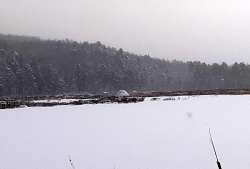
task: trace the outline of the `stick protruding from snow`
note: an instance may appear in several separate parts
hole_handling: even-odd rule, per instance
[[[219,161],[218,157],[214,143],[211,132],[210,127],[209,130],[210,140],[215,154],[216,160],[217,165],[219,169],[222,169],[221,164]]]
[[[68,157],[69,161],[70,164],[72,169],[76,169],[73,162],[71,158],[71,156]]]

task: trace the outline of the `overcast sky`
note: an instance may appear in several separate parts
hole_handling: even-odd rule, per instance
[[[0,32],[13,34],[32,35],[53,39],[63,39],[67,38],[79,41],[87,41],[91,42],[100,41],[106,45],[124,49],[124,50],[139,54],[149,54],[154,57],[182,60],[199,60],[209,62],[220,62],[225,61],[229,63],[236,61],[244,61],[250,63],[250,1],[246,0],[142,0],[0,0]]]

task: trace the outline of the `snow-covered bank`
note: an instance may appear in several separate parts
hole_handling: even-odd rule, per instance
[[[249,158],[250,154],[250,96],[247,95],[243,96],[207,96],[185,97],[175,97],[174,100],[163,98],[153,101],[147,99],[143,102],[134,104],[107,104],[72,106],[43,107],[0,110],[0,150],[1,168],[6,169],[69,169],[70,167],[67,161],[68,155],[71,155],[77,169],[111,169],[115,168],[120,169],[191,169],[196,168],[209,169],[216,168],[216,165],[212,148],[209,141],[208,128],[211,127],[220,160],[224,168],[228,169],[243,168],[248,168],[250,162]]]

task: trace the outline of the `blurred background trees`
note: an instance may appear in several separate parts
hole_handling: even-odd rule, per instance
[[[32,37],[8,35],[0,35],[0,96],[14,96],[37,95],[53,94],[74,93],[82,93],[87,92],[95,94],[101,94],[104,92],[115,92],[121,89],[132,91],[149,91],[186,90],[209,89],[242,88],[250,88],[250,65],[242,63],[236,63],[232,65],[227,65],[226,63],[216,64],[209,64],[198,62],[169,61],[160,59],[152,58],[148,55],[140,56],[126,52],[122,49],[117,49],[105,46],[99,42],[94,43],[82,42],[77,42],[69,40],[42,40],[36,37]]]

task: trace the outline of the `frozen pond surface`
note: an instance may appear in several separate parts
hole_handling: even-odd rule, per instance
[[[0,110],[0,169],[70,169],[67,157],[70,154],[77,169],[190,169],[216,169],[216,165],[214,156],[211,145],[209,141],[208,128],[210,127],[212,132],[219,156],[221,160],[223,169],[246,169],[250,167],[250,96],[201,96],[197,97],[182,97],[176,100],[164,101],[161,99],[157,101],[150,101],[148,98],[145,102],[133,104],[103,104],[97,105],[63,106],[44,108],[24,108],[8,110]]]

